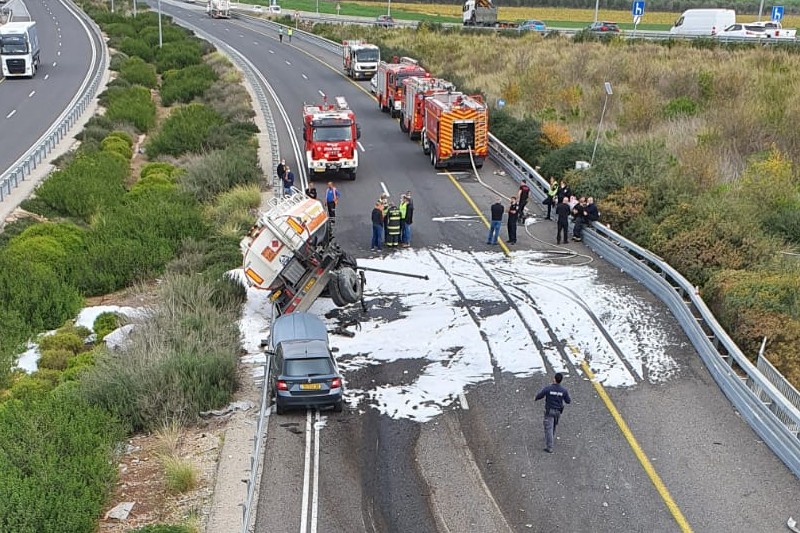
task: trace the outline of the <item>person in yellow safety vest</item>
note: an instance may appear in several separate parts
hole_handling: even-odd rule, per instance
[[[392,248],[398,247],[400,239],[402,215],[399,208],[394,204],[391,205],[386,213],[386,223],[387,235],[386,246]]]
[[[404,247],[408,245],[404,239],[405,235],[406,225],[405,221],[406,221],[408,202],[406,195],[402,195],[400,204],[398,209],[399,209],[401,216],[401,230],[400,245]]]
[[[288,40],[290,43],[292,40],[293,29],[289,27],[287,30]]]

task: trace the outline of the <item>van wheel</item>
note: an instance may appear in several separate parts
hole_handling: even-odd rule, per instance
[[[340,400],[333,405],[333,410],[335,413],[339,413],[343,412],[343,401]]]
[[[331,277],[327,285],[328,290],[332,301],[338,307],[343,307],[350,303],[346,301],[342,295],[339,288],[339,276],[338,272],[334,273],[331,273]]]

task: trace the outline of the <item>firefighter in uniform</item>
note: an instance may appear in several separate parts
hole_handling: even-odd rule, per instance
[[[395,204],[391,204],[386,213],[386,234],[387,232],[386,246],[392,248],[397,248],[400,240],[401,226],[401,221],[402,217],[400,209]]]

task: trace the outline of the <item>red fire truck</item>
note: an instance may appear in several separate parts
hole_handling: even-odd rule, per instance
[[[455,85],[450,82],[440,78],[422,77],[413,76],[402,80],[405,87],[405,93],[400,112],[400,129],[408,134],[412,140],[419,139],[424,126],[424,99],[429,95],[441,92],[455,91]]]
[[[357,141],[360,137],[360,128],[356,121],[355,114],[349,107],[344,97],[340,96],[335,97],[335,104],[329,104],[323,95],[323,103],[319,105],[303,105],[304,123],[303,136],[305,146],[307,165],[310,176],[327,172],[346,172],[351,180],[355,180],[358,163],[358,145]]]
[[[426,70],[420,66],[416,60],[406,57],[402,57],[391,63],[383,61],[379,63],[376,75],[377,79],[377,90],[376,95],[379,107],[383,112],[390,112],[393,118],[399,117],[404,91],[403,79],[413,76],[429,76]]]
[[[459,92],[442,92],[429,95],[424,100],[424,130],[422,134],[423,153],[430,156],[431,162],[436,169],[462,165],[470,165],[470,152],[477,168],[481,168],[488,154],[488,110],[480,96],[469,96]]]

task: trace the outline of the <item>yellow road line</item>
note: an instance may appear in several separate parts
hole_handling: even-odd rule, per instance
[[[594,374],[577,349],[571,345],[567,345],[573,354],[580,359],[581,367],[605,405],[614,420],[662,499],[683,533],[691,533],[692,529],[644,452],[641,448],[633,434],[603,387],[596,379]]]
[[[490,223],[472,199],[450,172],[445,172],[451,182],[462,195],[464,198],[483,222],[486,227],[490,228]],[[510,257],[510,250],[502,239],[503,238],[498,238],[501,248],[506,256]]]

